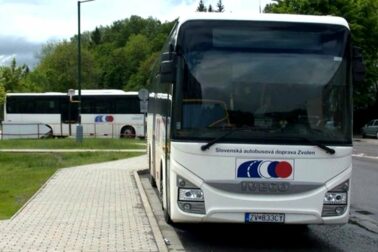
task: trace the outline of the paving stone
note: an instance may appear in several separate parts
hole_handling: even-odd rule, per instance
[[[134,179],[132,175],[133,171],[146,164],[145,156],[125,160],[68,168],[59,170],[19,213],[10,220],[0,222],[0,251],[159,251],[156,243]]]

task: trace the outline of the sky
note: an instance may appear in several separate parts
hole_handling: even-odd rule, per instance
[[[38,62],[38,55],[42,46],[47,43],[59,41],[73,37],[77,32],[77,0],[0,0],[0,65],[9,65],[10,61],[15,57],[18,65],[25,64],[33,68]],[[163,21],[171,21],[183,14],[194,12],[200,0],[95,0],[90,2],[81,3],[81,31],[93,31],[95,27],[111,25],[115,21],[124,19],[136,14],[144,18],[153,17]],[[242,12],[255,13],[259,13],[259,3],[263,7],[271,0],[223,0],[226,11],[236,13]],[[207,7],[210,3],[214,8],[218,0],[203,0]]]

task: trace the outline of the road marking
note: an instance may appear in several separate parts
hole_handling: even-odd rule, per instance
[[[369,156],[362,153],[357,153],[359,154],[352,154],[353,157],[367,158],[372,159],[377,159],[378,161],[378,157],[376,156]]]

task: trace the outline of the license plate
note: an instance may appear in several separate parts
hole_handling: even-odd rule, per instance
[[[245,216],[245,222],[248,223],[284,223],[285,221],[285,214],[281,213],[246,213]]]

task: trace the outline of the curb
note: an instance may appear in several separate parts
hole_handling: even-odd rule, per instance
[[[157,220],[156,220],[149,202],[139,177],[138,170],[135,170],[133,175],[134,175],[139,192],[140,195],[151,227],[152,231],[156,241],[159,252],[168,252],[168,249],[164,240],[163,235],[158,225]]]
[[[372,159],[377,160],[378,158],[377,156],[368,156],[362,153],[360,154],[352,154],[352,157],[363,158]]]

